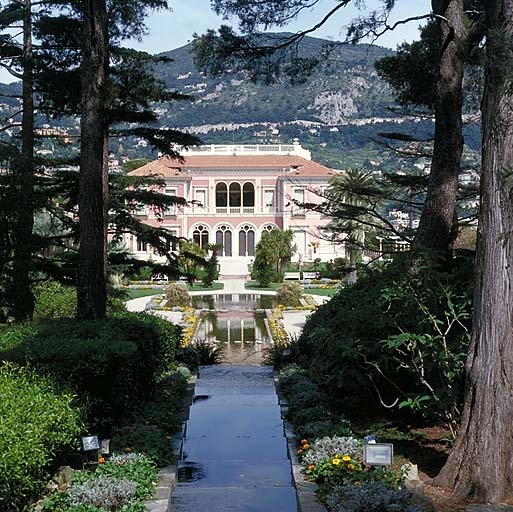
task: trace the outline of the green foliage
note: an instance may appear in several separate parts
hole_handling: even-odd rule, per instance
[[[275,269],[274,269],[272,260],[267,255],[261,254],[254,261],[251,268],[251,279],[257,281],[259,287],[266,288],[270,286],[273,281],[276,277]]]
[[[103,464],[100,464],[94,474],[88,473],[83,474],[84,478],[89,480],[101,476],[106,476],[127,479],[137,484],[137,489],[136,494],[139,499],[143,499],[151,497],[153,493],[153,488],[157,475],[157,469],[155,463],[147,457],[138,453],[127,453],[129,454],[114,455]]]
[[[83,427],[78,409],[73,405],[73,395],[60,393],[50,379],[38,376],[33,370],[21,368],[11,364],[4,364],[0,369],[0,510],[5,512],[28,510],[28,506],[43,490],[49,475],[49,468],[54,462],[55,455],[67,446],[74,445]]]
[[[412,271],[409,259],[395,261],[382,271],[369,271],[356,285],[343,289],[309,318],[299,341],[298,360],[306,367],[315,380],[334,393],[342,395],[356,392],[359,396],[372,395],[388,404],[394,403],[411,408],[429,418],[443,421],[450,428],[455,429],[462,397],[464,364],[469,338],[471,310],[472,264],[463,258],[457,258],[449,270],[439,270],[427,257],[416,260],[416,268]]]
[[[263,233],[261,239],[256,246],[255,257],[252,267],[251,277],[258,282],[260,287],[268,287],[272,281],[282,282],[283,278],[283,273],[293,254],[295,247],[293,244],[293,234],[292,230],[285,231],[277,229],[273,229],[272,231]]]
[[[179,249],[180,253],[178,259],[181,271],[186,274],[191,281],[197,278],[199,268],[205,266],[205,250],[193,241],[185,240],[181,239],[179,243]]]
[[[411,493],[404,489],[399,490],[391,488],[383,482],[377,481],[369,481],[364,483],[348,482],[337,486],[331,489],[324,498],[324,502],[330,512],[434,512],[434,507],[427,500],[412,495]]]
[[[308,466],[306,472],[310,478],[320,485],[330,488],[342,485],[348,482],[357,482],[361,484],[365,482],[372,482],[376,481],[381,483],[389,489],[398,489],[402,480],[391,469],[385,468],[381,468],[363,467],[361,460],[361,455],[356,458],[342,452],[338,452],[329,458]]]
[[[65,321],[41,321],[13,327],[0,337],[1,358],[32,365],[55,378],[58,383],[76,391],[80,400],[87,409],[90,423],[106,431],[115,420],[124,417],[139,403],[152,397],[160,377],[172,362],[178,341],[178,330],[173,324],[157,317],[141,313],[121,313],[102,321],[82,321],[69,319]]]
[[[300,283],[292,282],[286,282],[281,285],[277,290],[276,295],[276,303],[280,304],[285,306],[296,307],[301,305],[301,300],[303,293],[303,288]]]
[[[45,319],[56,319],[73,318],[76,314],[77,295],[76,288],[70,286],[66,286],[54,281],[48,281],[35,287],[35,303],[34,320]],[[111,294],[108,298],[107,309],[110,314],[126,311],[126,308],[122,299],[114,294],[114,290],[110,290]]]
[[[165,430],[154,425],[139,422],[135,422],[126,426],[114,429],[111,435],[111,446],[116,451],[121,451],[126,448],[132,448],[138,452],[144,453],[160,467],[166,466],[172,462],[173,454],[172,448],[168,434]]]
[[[224,348],[217,344],[204,340],[197,340],[192,344],[178,349],[176,356],[176,360],[184,364],[193,371],[197,370],[199,366],[219,364],[222,360],[224,355]]]
[[[439,59],[439,48],[440,30],[437,23],[432,22],[421,29],[421,40],[410,43],[402,43],[398,48],[396,55],[386,57],[376,62],[375,66],[379,76],[387,81],[391,86],[399,103],[404,106],[421,106],[430,110],[434,109],[437,66]]]
[[[128,173],[148,163],[150,161],[147,159],[142,159],[138,158],[140,159],[135,159],[129,160],[125,162],[122,164],[122,168],[125,173]]]
[[[143,267],[138,268],[136,273],[134,273],[131,277],[133,281],[150,281],[151,277],[153,273],[153,269],[152,268],[147,266],[143,266]]]
[[[139,404],[134,408],[128,421],[125,425],[116,427],[111,434],[111,445],[113,450],[121,452],[126,450],[143,453],[160,467],[168,465],[172,462],[173,456],[172,448],[169,438],[181,428],[181,410],[184,398],[187,392],[187,383],[190,373],[180,367],[174,369],[160,381],[155,395],[151,400]]]
[[[148,458],[141,454],[135,453],[128,454],[116,455],[99,465],[95,472],[83,471],[76,472],[71,486],[65,491],[56,494],[44,500],[42,507],[42,512],[114,512],[120,510],[128,512],[145,512],[144,501],[153,495],[153,485],[157,478],[157,469],[154,463]]]
[[[44,319],[71,318],[75,316],[76,312],[76,289],[69,286],[64,286],[59,283],[52,281],[36,286],[35,293],[35,301],[34,319]]]
[[[219,261],[217,256],[217,252],[221,247],[217,245],[211,245],[208,249],[212,251],[211,257],[207,259],[205,266],[205,271],[202,277],[202,284],[207,288],[211,288],[215,280],[219,278]]]
[[[287,417],[292,423],[297,436],[314,439],[320,437],[331,435],[347,436],[351,435],[351,427],[344,418],[334,416],[330,409],[331,401],[329,397],[307,374],[305,370],[295,365],[289,365],[280,372],[279,379],[280,388],[288,400],[289,406]]]
[[[167,305],[172,307],[179,306],[184,307],[189,305],[190,299],[189,294],[187,288],[185,284],[177,283],[173,283],[165,288],[165,294],[167,301]]]

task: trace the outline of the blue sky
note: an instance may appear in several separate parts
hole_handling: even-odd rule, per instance
[[[223,21],[213,13],[210,7],[210,0],[169,0],[171,11],[161,11],[151,15],[148,19],[149,34],[141,43],[129,42],[131,46],[154,53],[170,50],[184,45],[190,40],[195,32],[200,34],[205,32],[208,28],[217,28]],[[343,38],[345,33],[344,28],[352,18],[362,13],[353,7],[345,7],[334,18],[315,34],[316,36],[337,39]],[[401,26],[394,31],[386,34],[379,39],[376,44],[395,49],[398,44],[406,40],[410,42],[418,37],[418,22],[414,21]],[[397,5],[392,14],[391,22],[408,17],[430,13],[430,0],[397,0]],[[321,19],[324,13],[335,5],[337,0],[320,0],[317,8],[313,11],[305,11],[300,18],[282,30],[293,31],[306,28]],[[379,0],[366,0],[367,11],[380,5]]]

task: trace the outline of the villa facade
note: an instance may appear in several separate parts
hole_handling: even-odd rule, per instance
[[[156,215],[147,209],[138,213],[147,224],[163,227],[177,236],[193,240],[204,248],[209,242],[222,245],[221,258],[251,259],[254,255],[256,245],[264,232],[274,229],[293,230],[296,249],[294,261],[304,261],[321,258],[324,262],[345,254],[343,245],[335,245],[321,236],[322,229],[330,220],[318,213],[298,208],[293,200],[303,203],[318,203],[333,174],[332,170],[311,160],[310,152],[304,149],[298,144],[284,145],[224,145],[202,146],[183,153],[184,161],[179,161],[166,156],[132,171],[129,175],[157,177],[165,181],[165,194],[186,198],[188,206],[177,206],[166,211],[164,215]],[[152,257],[152,249],[131,235],[126,241],[128,247],[141,258]]]

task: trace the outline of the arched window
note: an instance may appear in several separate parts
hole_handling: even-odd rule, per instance
[[[226,225],[221,225],[216,232],[216,244],[222,246],[222,249],[217,252],[218,255],[225,256],[232,256],[232,232],[230,227]]]
[[[209,242],[209,236],[208,229],[207,227],[203,225],[198,225],[193,232],[193,241],[201,247],[201,248],[206,249]]]
[[[255,194],[254,185],[248,182],[243,185],[243,206],[246,207],[254,207],[255,205]]]
[[[241,207],[241,187],[239,183],[230,183],[229,192],[229,206],[232,207]]]
[[[277,228],[275,227],[277,226],[275,226],[271,224],[268,224],[263,227],[263,231],[267,231],[269,232]]]
[[[241,226],[239,233],[239,256],[254,256],[255,248],[255,232],[252,226],[248,225]]]
[[[218,183],[216,186],[216,207],[227,207],[228,205],[228,192],[227,185],[224,183]]]

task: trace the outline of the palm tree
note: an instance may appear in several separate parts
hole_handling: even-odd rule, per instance
[[[356,269],[356,263],[361,258],[366,236],[365,226],[368,222],[368,208],[371,196],[378,197],[375,189],[376,185],[371,171],[364,168],[351,167],[342,175],[333,177],[324,197],[329,205],[329,213],[334,217],[325,229],[335,237],[339,234],[344,235],[344,243],[347,249],[349,259],[350,271],[348,279],[350,283],[355,283],[357,278]]]

